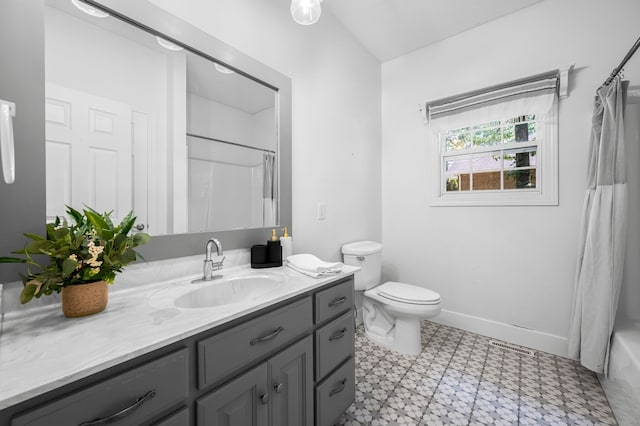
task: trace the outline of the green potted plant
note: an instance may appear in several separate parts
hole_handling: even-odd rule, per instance
[[[150,238],[148,234],[139,232],[132,235],[131,231],[136,218],[130,211],[117,226],[110,219],[111,212],[101,214],[89,207],[80,212],[67,205],[67,213],[74,223],[69,223],[66,218],[58,218],[52,223],[46,224],[46,236],[25,233],[31,242],[22,249],[12,252],[25,257],[0,257],[0,263],[27,263],[27,276],[20,274],[24,286],[19,299],[24,304],[36,297],[62,292],[62,310],[66,317],[75,317],[89,315],[104,310],[108,301],[108,285],[114,282],[116,274],[122,271],[123,267],[136,260],[141,255],[133,249],[148,242]],[[47,255],[50,263],[44,264],[36,261],[33,256]]]

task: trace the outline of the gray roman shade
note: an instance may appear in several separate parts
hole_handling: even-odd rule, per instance
[[[425,106],[429,123],[442,118],[474,110],[481,109],[514,101],[521,101],[521,105],[526,105],[527,110],[535,111],[548,110],[551,106],[552,101],[558,93],[559,83],[559,70],[550,72],[470,92],[429,102]]]

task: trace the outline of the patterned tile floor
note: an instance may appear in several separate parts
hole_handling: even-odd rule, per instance
[[[364,335],[362,326],[358,327],[356,334],[356,400],[337,424],[342,425],[440,425],[444,424],[465,425],[591,425],[596,424],[613,425],[617,424],[607,400],[595,374],[583,368],[576,362],[541,352],[532,357],[515,353],[491,346],[487,337],[430,322],[425,320],[422,325],[423,352],[418,356],[403,356],[374,345]]]

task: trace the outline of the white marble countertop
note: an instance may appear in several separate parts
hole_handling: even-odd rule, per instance
[[[168,280],[162,269],[152,266],[141,267],[131,273],[129,280],[141,282],[146,273],[155,281],[141,285],[126,285],[121,289],[116,289],[119,285],[110,288],[109,302],[105,311],[88,317],[70,319],[64,317],[59,304],[24,310],[17,310],[4,313],[0,327],[0,410],[180,340],[354,273],[360,268],[345,265],[342,273],[324,278],[311,278],[285,267],[265,269],[250,269],[248,265],[225,268],[220,272],[226,277],[240,276],[252,273],[281,278],[281,285],[257,300],[211,308],[181,309],[175,307],[172,302],[178,296],[192,289],[216,284],[216,280],[197,284],[189,283],[199,274],[183,275]],[[163,276],[164,281],[157,280]]]

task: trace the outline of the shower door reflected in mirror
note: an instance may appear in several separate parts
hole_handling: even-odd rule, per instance
[[[65,205],[81,208],[85,205],[100,211],[112,211],[117,221],[133,208],[141,228],[153,235],[189,233],[275,226],[278,222],[278,164],[277,91],[205,58],[112,17],[101,18],[88,15],[74,8],[69,0],[47,0],[45,19],[45,53],[47,220],[64,215]]]

